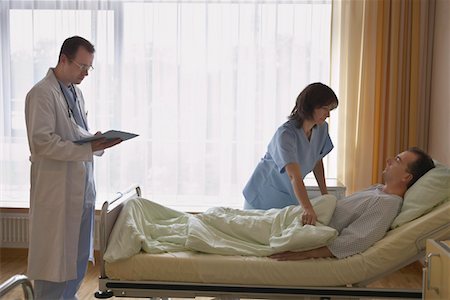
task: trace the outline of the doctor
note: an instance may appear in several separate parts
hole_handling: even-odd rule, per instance
[[[301,205],[304,210],[302,217],[303,224],[316,224],[317,216],[308,197],[303,179],[309,172],[313,171],[322,194],[327,194],[324,170],[322,158],[334,148],[328,132],[328,125],[325,120],[329,117],[330,111],[339,106],[337,97],[331,88],[319,82],[311,84],[304,88],[297,98],[296,104],[291,113],[288,121],[278,128],[268,146],[267,152],[257,166],[243,191],[245,199],[244,209],[260,209],[281,208],[291,205]]]
[[[102,139],[80,145],[72,142],[89,135],[83,96],[78,86],[92,68],[95,50],[92,44],[82,37],[75,36],[66,39],[62,45],[57,66],[49,69],[47,75],[30,90],[26,97],[25,112],[28,139],[31,156],[30,225],[30,236],[28,260],[28,276],[33,279],[36,299],[76,299],[76,293],[85,274],[88,261],[92,256],[93,251],[92,242],[95,198],[96,194],[93,175],[93,153],[113,146],[121,142],[121,139],[111,140]]]

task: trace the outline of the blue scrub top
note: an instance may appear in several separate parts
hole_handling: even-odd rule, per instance
[[[326,155],[334,148],[330,137],[328,133],[328,124],[326,123],[313,127],[310,140],[308,140],[302,128],[297,127],[298,122],[295,120],[290,120],[280,126],[269,143],[267,152],[259,163],[244,189],[243,193],[246,200],[244,206],[245,209],[259,209],[282,208],[291,205],[300,205],[294,193],[293,187],[285,170],[285,166],[289,163],[299,163],[303,178],[312,171],[318,161]]]

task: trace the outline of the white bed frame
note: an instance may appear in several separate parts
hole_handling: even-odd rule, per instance
[[[100,265],[99,291],[95,293],[95,298],[128,297],[167,298],[171,297],[194,298],[198,296],[232,299],[246,298],[269,299],[298,299],[304,297],[320,297],[321,299],[342,298],[352,299],[369,297],[376,298],[391,298],[422,299],[422,290],[392,289],[374,289],[364,287],[369,283],[397,270],[424,256],[424,252],[393,267],[388,271],[375,278],[361,282],[351,287],[302,287],[246,285],[234,285],[212,284],[205,283],[145,281],[125,281],[109,279],[106,274],[105,263],[101,258]],[[125,202],[135,197],[141,196],[140,186],[134,185],[119,193],[113,200],[104,202],[101,213],[100,232],[100,253],[102,258],[105,253],[110,233],[119,214]]]

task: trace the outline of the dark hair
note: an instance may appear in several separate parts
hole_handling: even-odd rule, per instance
[[[418,157],[415,161],[408,164],[408,172],[412,175],[412,179],[411,180],[408,184],[407,188],[411,187],[418,179],[430,170],[434,168],[436,166],[435,165],[431,157],[425,152],[421,149],[417,147],[412,147],[407,150],[408,151],[413,153]]]
[[[74,36],[66,39],[62,44],[58,60],[58,63],[61,59],[61,57],[63,54],[69,59],[74,59],[79,48],[79,47],[83,47],[84,48],[90,53],[94,53],[95,51],[94,46],[87,40],[79,36]]]
[[[304,120],[312,119],[313,115],[314,109],[324,106],[333,105],[333,109],[338,106],[338,99],[336,95],[332,89],[326,85],[319,82],[310,84],[301,91],[297,98],[295,106],[292,111],[288,118],[291,120],[298,120],[298,127],[302,127]]]

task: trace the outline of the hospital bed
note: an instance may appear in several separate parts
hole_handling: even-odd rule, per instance
[[[424,257],[426,239],[444,240],[450,238],[450,203],[448,199],[441,202],[429,212],[424,215],[388,232],[384,238],[364,252],[344,259],[326,258],[283,262],[264,257],[234,256],[224,256],[212,254],[205,254],[187,251],[174,253],[154,254],[140,253],[130,258],[112,263],[100,262],[99,291],[94,295],[98,298],[121,297],[152,297],[157,298],[174,297],[193,298],[200,296],[227,298],[233,297],[267,299],[299,299],[303,297],[348,298],[422,298],[421,290],[387,289],[375,289],[365,287],[370,283]],[[142,194],[139,186],[132,186],[110,201],[105,202],[101,211],[100,234],[100,252],[102,258],[107,248],[109,236],[122,207],[125,202]]]

